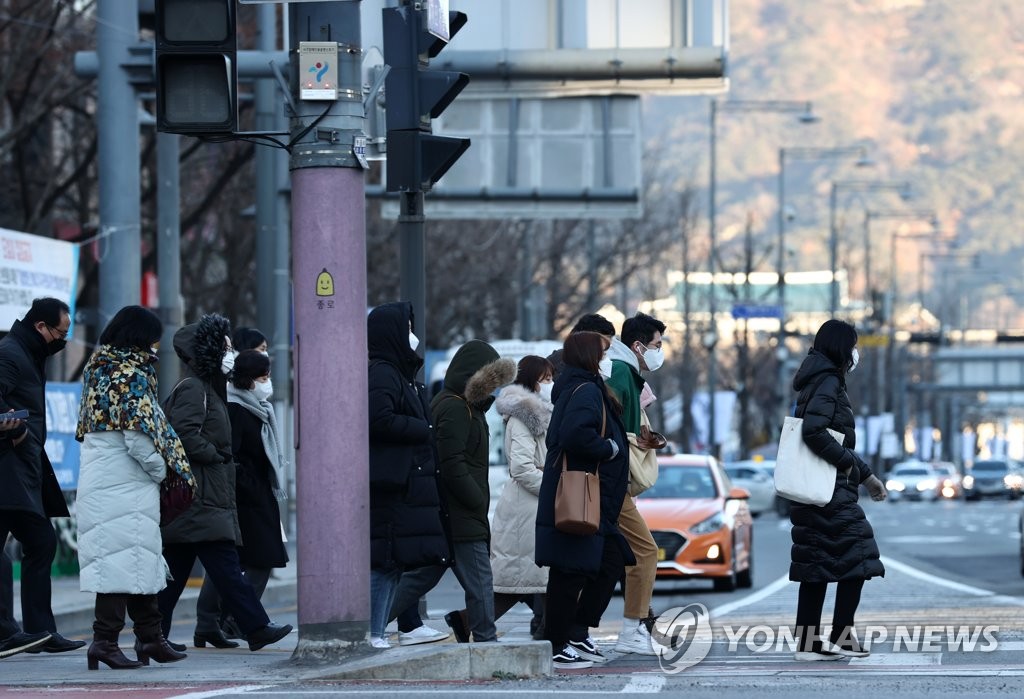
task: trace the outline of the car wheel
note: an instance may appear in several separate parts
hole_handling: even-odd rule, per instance
[[[732,543],[732,547],[730,553],[730,572],[726,577],[716,578],[713,579],[714,591],[723,592],[735,591],[737,584],[737,574],[735,568],[736,564],[735,549],[735,537]]]
[[[748,567],[744,570],[736,574],[736,586],[742,589],[747,589],[751,588],[753,583],[752,579],[753,561],[753,534],[751,533],[749,542],[748,559]]]

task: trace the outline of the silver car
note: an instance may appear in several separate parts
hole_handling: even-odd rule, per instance
[[[939,497],[939,490],[942,477],[932,467],[930,463],[918,461],[909,461],[895,464],[888,477],[886,484],[889,501],[896,502],[902,499],[912,499],[934,501]]]
[[[725,471],[734,486],[746,489],[751,494],[748,503],[752,515],[757,516],[764,512],[773,510],[774,505],[775,493],[772,469],[765,466],[766,462],[749,460],[730,463],[724,465]]]
[[[1024,473],[1015,461],[1007,459],[977,460],[962,480],[965,496],[969,500],[977,499],[983,496],[994,496],[1007,497],[1014,499],[1020,498],[1024,487]]]

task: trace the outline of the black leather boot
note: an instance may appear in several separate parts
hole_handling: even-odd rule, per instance
[[[149,665],[149,660],[152,659],[159,663],[167,663],[179,661],[187,657],[186,653],[177,651],[170,647],[164,637],[161,635],[144,642],[140,639],[136,639],[134,647],[137,654],[138,658],[142,665]]]
[[[87,666],[89,670],[97,670],[100,661],[112,669],[134,669],[142,667],[143,663],[126,657],[115,640],[95,638],[87,651]]]
[[[194,635],[194,645],[198,648],[205,648],[207,644],[219,649],[236,648],[240,645],[237,642],[229,640],[219,628],[217,630],[208,632],[196,632]]]

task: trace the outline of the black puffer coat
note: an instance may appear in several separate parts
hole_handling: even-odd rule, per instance
[[[833,582],[849,579],[867,579],[885,574],[873,532],[858,501],[858,486],[873,474],[871,469],[855,452],[854,414],[846,391],[845,378],[839,368],[823,354],[811,349],[794,378],[793,389],[799,392],[796,415],[803,418],[803,439],[812,451],[837,468],[836,484],[832,500],[822,507],[794,503],[791,508],[792,540],[790,579],[799,582]],[[828,432],[829,428],[845,435],[841,445]]]
[[[611,537],[619,544],[626,565],[635,565],[636,561],[628,544],[618,528],[617,523],[628,485],[628,444],[623,423],[603,389],[601,377],[567,364],[556,380],[552,392],[554,407],[546,438],[547,454],[538,501],[535,556],[536,565],[548,566],[577,573],[596,574],[600,568],[606,537]],[[554,505],[556,492],[561,473],[563,454],[567,456],[567,470],[598,470],[600,485],[600,528],[596,534],[585,536],[564,533],[555,528]],[[619,452],[612,458],[613,449],[607,439],[615,440]],[[602,409],[605,413],[605,434],[601,437]]]
[[[200,322],[184,326],[175,333],[173,341],[176,353],[185,364],[182,379],[165,401],[164,408],[167,418],[179,436],[197,482],[197,496],[188,510],[161,529],[164,545],[224,541],[231,541],[238,545],[243,544],[239,526],[236,504],[236,468],[232,451],[232,430],[226,400],[226,379],[219,366],[225,350],[225,336],[231,333],[227,319],[211,314],[203,316]]]
[[[386,303],[375,308],[368,317],[369,376],[370,504],[371,566],[375,568],[397,567],[409,568],[427,565],[448,565],[451,561],[450,545],[443,525],[443,516],[438,488],[434,437],[424,386],[414,380],[422,361],[409,346],[409,328],[413,317],[411,303]]]

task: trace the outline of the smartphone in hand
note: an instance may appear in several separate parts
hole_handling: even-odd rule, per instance
[[[0,422],[5,422],[17,420],[26,420],[29,416],[28,410],[23,409],[21,410],[16,410],[3,413],[0,413]]]

